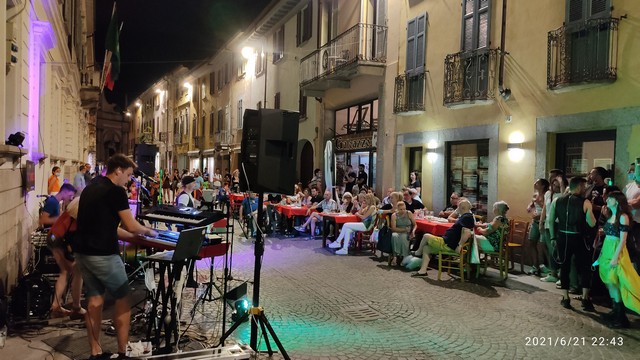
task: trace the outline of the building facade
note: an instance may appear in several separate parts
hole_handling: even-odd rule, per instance
[[[0,58],[4,61],[5,69],[0,73],[0,137],[4,141],[20,131],[25,135],[20,147],[15,141],[10,145],[0,145],[0,239],[0,288],[5,292],[11,287],[26,268],[32,254],[29,235],[36,228],[40,198],[35,195],[47,193],[47,180],[54,166],[62,167],[64,178],[71,181],[79,165],[95,158],[95,128],[96,120],[98,75],[94,70],[93,37],[94,2],[90,0],[78,1],[38,0],[0,0],[0,18],[4,18],[6,26],[0,27],[0,37],[7,40],[6,46],[0,47]]]

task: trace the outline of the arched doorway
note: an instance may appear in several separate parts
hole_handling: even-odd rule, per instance
[[[306,140],[301,140],[299,144],[300,154],[299,161],[299,178],[304,188],[308,184],[311,179],[313,175],[314,166],[313,155],[313,148],[310,142]]]

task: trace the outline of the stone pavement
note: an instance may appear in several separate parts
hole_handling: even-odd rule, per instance
[[[411,278],[409,272],[387,266],[385,261],[372,259],[370,252],[335,257],[330,250],[321,249],[321,240],[304,240],[300,238],[266,238],[265,243],[260,301],[271,324],[292,359],[567,359],[571,358],[590,359],[614,358],[637,359],[640,351],[640,319],[633,315],[631,329],[612,330],[601,324],[597,315],[575,310],[566,310],[559,305],[560,296],[553,284],[543,283],[533,277],[511,275],[504,286],[493,280],[491,271],[488,279],[461,284],[458,279],[444,275],[443,281],[437,281],[437,270],[429,270],[429,278]],[[207,346],[215,345],[220,334],[221,306],[219,301],[209,302],[197,307],[193,320],[190,315],[195,291],[187,290],[184,294],[183,321],[190,325],[185,334]],[[1,359],[39,359],[52,358],[46,352],[34,349],[48,347],[37,339],[10,338],[0,354]],[[251,279],[253,274],[253,246],[251,241],[235,236],[232,274],[235,279]],[[226,344],[238,342],[249,343],[249,322],[241,325]],[[209,261],[201,261],[198,265],[198,279],[203,282],[208,276]],[[222,265],[221,258],[216,258],[214,263],[218,276]],[[48,336],[59,336],[61,331],[52,331]],[[239,281],[230,281],[230,287],[240,285]],[[54,359],[68,359],[56,353]],[[257,358],[268,358],[265,353]],[[260,349],[266,349],[262,340]],[[572,301],[578,308],[580,302]],[[599,313],[606,310],[598,307]]]
[[[331,251],[322,249],[320,240],[266,238],[260,301],[267,316],[292,359],[525,359],[563,359],[567,358],[598,359],[608,357],[636,359],[640,350],[640,320],[632,316],[632,329],[612,330],[601,324],[598,315],[577,310],[566,310],[558,304],[561,297],[554,284],[544,283],[533,277],[511,275],[505,286],[487,279],[463,284],[444,275],[443,281],[437,281],[437,270],[429,270],[429,278],[411,278],[409,272],[387,266],[385,261],[371,259],[371,252],[346,256],[334,256]],[[254,258],[251,243],[243,238],[235,243],[232,274],[237,278],[251,278]],[[249,327],[247,322],[233,336],[244,344],[249,342]],[[572,303],[579,309],[579,300]],[[597,308],[601,313],[609,309]]]

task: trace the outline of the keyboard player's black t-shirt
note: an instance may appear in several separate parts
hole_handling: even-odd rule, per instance
[[[80,200],[78,212],[78,228],[75,241],[72,245],[74,251],[86,255],[106,255],[119,254],[117,229],[121,221],[118,212],[129,208],[128,200],[125,189],[116,185],[108,177],[101,177],[96,179],[83,190]]]

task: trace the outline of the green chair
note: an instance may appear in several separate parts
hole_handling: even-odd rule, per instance
[[[483,271],[482,275],[485,275],[489,264],[496,267],[499,271],[501,280],[506,280],[508,275],[508,258],[504,239],[507,237],[509,224],[499,228],[500,236],[499,246],[498,250],[487,252],[479,248],[480,256],[480,263],[477,268],[476,274],[476,278],[479,278],[481,267]]]
[[[440,251],[437,253],[438,263],[438,279],[440,282],[443,269],[447,270],[447,274],[451,275],[451,270],[457,269],[459,271],[461,283],[464,283],[465,271],[469,274],[469,264],[470,247],[471,241],[468,241],[462,248],[460,253],[453,251]]]

